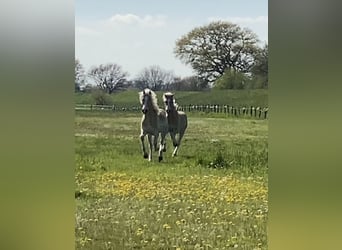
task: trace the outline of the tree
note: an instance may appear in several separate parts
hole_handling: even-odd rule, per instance
[[[180,78],[176,78],[172,85],[170,86],[170,90],[185,91],[200,91],[205,89],[208,88],[208,82],[197,76],[187,76],[189,77]]]
[[[97,67],[94,67],[90,69],[89,74],[95,81],[98,87],[103,90],[107,93],[110,94],[114,92],[115,91],[121,90],[125,88],[125,84],[127,80],[128,73],[123,71],[121,67],[121,66],[118,65],[113,63],[109,63],[107,64],[102,64]]]
[[[256,87],[261,88],[268,88],[268,44],[265,44],[263,48],[259,49],[257,55],[256,53],[255,62],[251,70]]]
[[[140,89],[149,88],[155,91],[162,90],[168,90],[170,85],[171,85],[175,78],[174,74],[170,71],[163,70],[163,69],[158,66],[154,65],[143,69],[138,75],[135,80],[135,86]]]
[[[96,86],[88,83],[89,84],[87,84],[83,87],[82,92],[89,93],[90,93],[97,88]]]
[[[250,79],[246,74],[241,72],[235,71],[232,69],[227,69],[224,74],[215,81],[215,88],[222,89],[242,89],[247,88],[250,84]]]
[[[76,92],[80,91],[82,86],[84,86],[85,82],[86,74],[85,76],[85,71],[83,66],[77,58],[75,61],[75,92]]]
[[[256,35],[250,29],[241,29],[238,25],[228,22],[217,21],[219,22],[213,22],[208,25],[196,28],[176,41],[176,46],[174,50],[175,55],[185,63],[190,64],[200,77],[210,82],[214,81],[224,73],[226,69],[232,69],[235,71],[248,72],[253,64],[255,55],[258,48],[257,45],[258,40]]]
[[[95,105],[112,105],[113,103],[112,99],[111,99],[109,94],[104,91],[100,89],[93,89],[93,92],[92,90],[91,95],[95,103]]]

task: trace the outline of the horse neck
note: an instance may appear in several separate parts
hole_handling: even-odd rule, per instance
[[[153,106],[152,102],[148,102],[147,107],[148,105],[148,111],[145,115],[144,113],[144,118],[142,118],[146,121],[144,122],[147,122],[153,126],[155,126],[155,124],[157,120],[158,115],[158,111],[156,110],[155,109],[154,104]]]
[[[151,99],[148,101],[147,107],[148,105],[148,109],[150,112],[150,113],[154,112],[152,113],[158,114],[159,110],[159,107],[153,103]]]
[[[170,111],[167,115],[169,125],[174,126],[178,126],[178,112],[177,110],[174,110]]]

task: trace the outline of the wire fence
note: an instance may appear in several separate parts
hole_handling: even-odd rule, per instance
[[[256,107],[252,106],[246,107],[245,106],[241,107],[236,107],[228,105],[207,105],[192,105],[178,106],[178,110],[186,112],[192,112],[215,113],[223,113],[231,116],[242,117],[242,116],[247,117],[253,117],[261,119],[268,119],[268,107]],[[140,112],[141,108],[140,106],[132,106],[128,107],[112,105],[102,105],[80,104],[75,104],[75,110],[101,111],[101,110],[105,111],[120,112]]]

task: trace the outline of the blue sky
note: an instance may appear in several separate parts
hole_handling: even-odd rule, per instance
[[[197,27],[207,24],[214,20],[226,20],[251,29],[257,34],[261,42],[268,42],[268,1],[260,0],[237,0],[233,1],[227,0],[182,0],[104,0],[98,1],[92,0],[75,0],[75,55],[88,71],[91,66],[109,62],[119,64],[130,74],[130,78],[134,78],[143,68],[153,65],[157,65],[166,70],[172,71],[179,76],[187,76],[193,74],[191,67],[184,64],[174,56],[173,51],[176,39]]]

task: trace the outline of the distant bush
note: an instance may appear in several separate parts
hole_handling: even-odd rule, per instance
[[[103,90],[97,89],[95,90],[93,90],[91,95],[94,101],[95,105],[112,105],[113,103],[113,102],[109,94],[104,92]]]
[[[250,81],[249,77],[245,74],[237,71],[231,70],[226,70],[224,74],[219,78],[216,80],[214,86],[219,89],[243,89],[247,86],[248,86]]]

